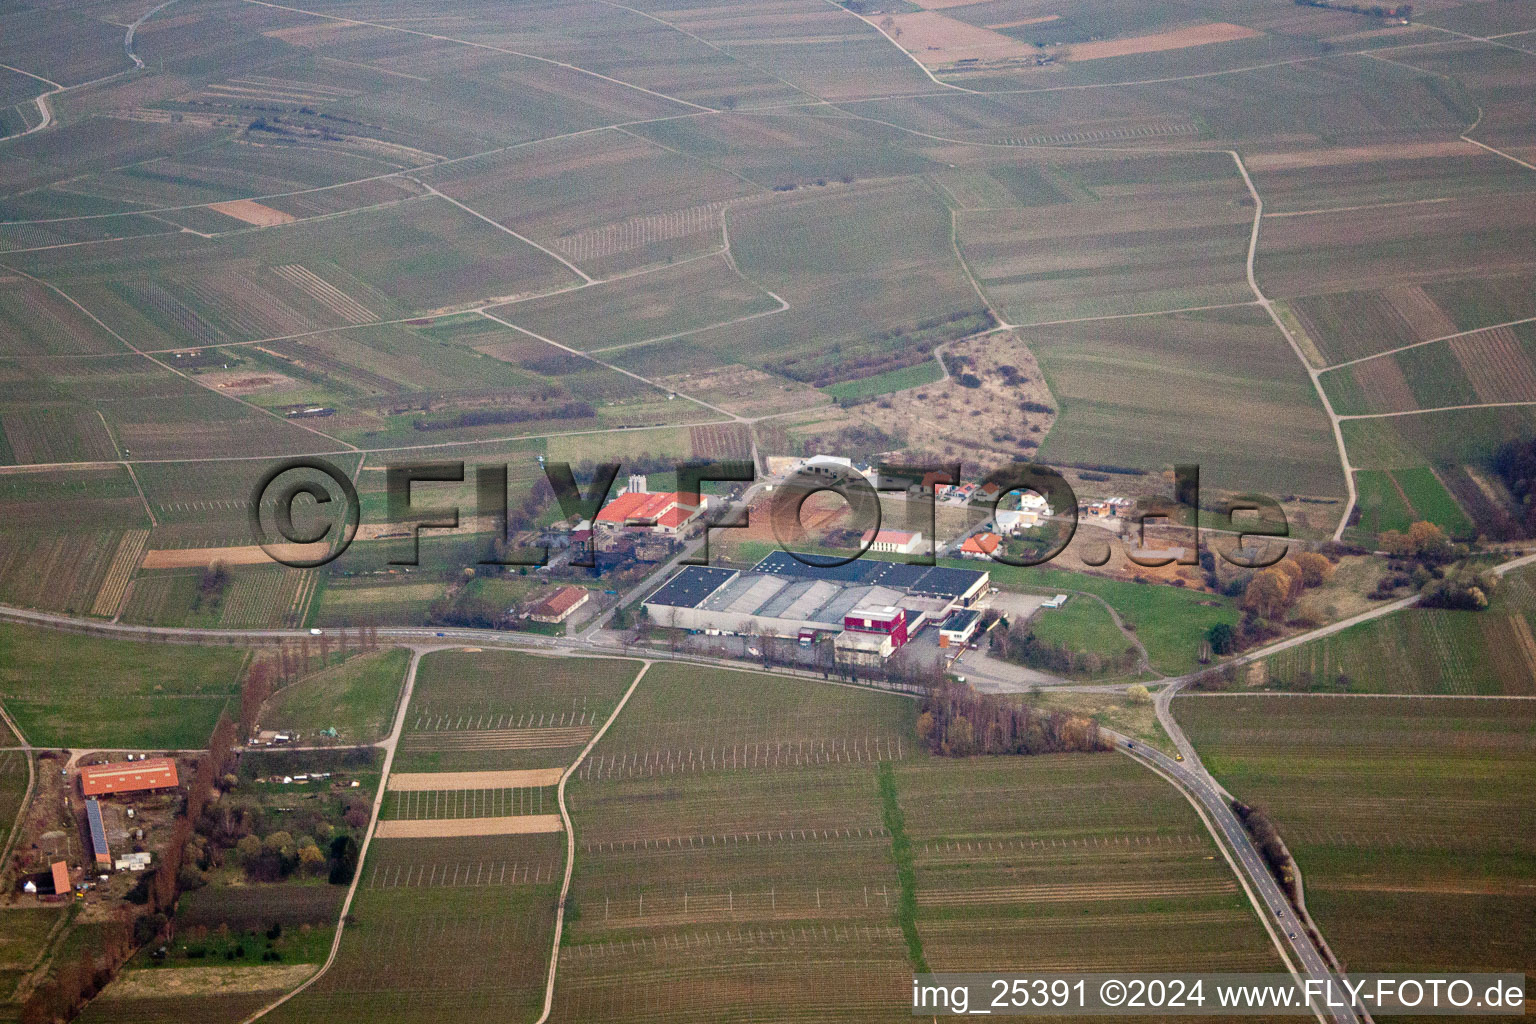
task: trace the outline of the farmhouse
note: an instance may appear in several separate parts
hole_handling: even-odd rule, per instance
[[[965,539],[960,548],[960,557],[975,560],[991,559],[1001,542],[1001,538],[998,534],[987,531],[983,531]]]
[[[585,588],[572,585],[559,586],[530,610],[528,618],[534,622],[552,624],[563,622],[590,600],[591,592]]]
[[[51,864],[51,871],[55,894],[65,895],[70,892],[71,886],[68,867],[66,861],[56,861]]]
[[[99,801],[93,797],[86,801],[86,810],[94,860],[98,867],[111,867],[112,859],[106,837],[105,828]]]
[[[82,794],[87,797],[174,788],[179,784],[175,762],[168,758],[158,758],[137,762],[125,762],[83,767],[80,772]]]
[[[923,539],[923,533],[888,529],[882,529],[878,531],[870,530],[863,534],[862,543],[874,552],[881,553],[912,554],[917,551]]]

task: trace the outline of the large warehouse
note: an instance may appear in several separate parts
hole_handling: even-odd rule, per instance
[[[747,571],[698,566],[685,567],[649,596],[643,605],[651,620],[661,626],[691,630],[796,637],[806,630],[837,633],[845,629],[845,617],[857,608],[890,607],[905,609],[907,625],[915,632],[924,621],[938,621],[955,609],[969,607],[990,588],[990,574],[983,570],[945,568],[863,559],[833,567],[809,566],[787,552],[776,551]]]

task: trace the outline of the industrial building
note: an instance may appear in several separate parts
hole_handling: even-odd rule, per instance
[[[962,646],[970,641],[975,634],[980,624],[980,613],[974,609],[961,609],[954,612],[939,625],[940,647]]]
[[[893,529],[867,530],[862,537],[862,543],[876,553],[914,554],[918,551],[922,543],[923,536],[921,532],[906,531]]]
[[[177,787],[179,783],[175,762],[169,758],[157,758],[134,762],[123,762],[83,767],[80,771],[82,795],[90,797],[120,793],[148,791]]]
[[[650,620],[661,626],[708,633],[730,633],[798,638],[815,632],[839,634],[837,648],[851,659],[881,661],[929,622],[941,620],[955,610],[972,606],[990,587],[990,573],[980,570],[920,566],[866,559],[828,567],[809,565],[787,552],[776,551],[747,571],[698,566],[684,567],[642,603]]]
[[[100,805],[98,799],[92,798],[86,801],[87,816],[93,854],[96,865],[102,868],[111,866],[112,859],[107,841]]]

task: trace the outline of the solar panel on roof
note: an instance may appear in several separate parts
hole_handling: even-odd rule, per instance
[[[101,814],[99,802],[93,798],[86,802],[88,820],[94,852],[98,854],[104,854],[109,850],[105,834],[104,824]]]

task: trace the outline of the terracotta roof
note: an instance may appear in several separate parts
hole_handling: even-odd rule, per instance
[[[996,534],[989,532],[982,532],[967,538],[960,547],[963,553],[971,553],[991,555],[999,545],[1001,538]]]
[[[657,525],[668,528],[676,528],[686,523],[697,514],[696,510],[687,509],[680,506],[674,506],[656,520]]]
[[[64,895],[69,893],[72,887],[70,881],[68,868],[66,861],[58,861],[51,864],[51,870],[56,894]]]
[[[680,502],[676,492],[649,493],[645,492],[627,492],[616,497],[605,505],[595,518],[597,522],[622,524],[634,520],[656,520]]]
[[[531,610],[531,614],[540,615],[560,615],[574,607],[590,595],[585,588],[569,585],[560,587],[546,597]]]
[[[81,768],[82,793],[86,796],[174,787],[179,784],[175,762],[167,757],[142,761],[114,763]]]

